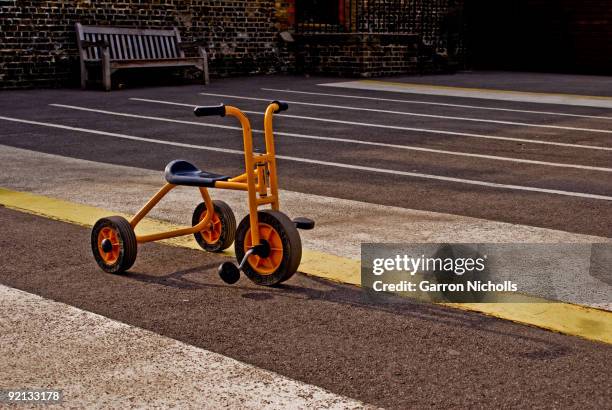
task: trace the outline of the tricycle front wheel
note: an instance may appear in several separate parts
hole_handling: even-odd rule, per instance
[[[272,286],[288,280],[297,270],[301,261],[302,247],[300,236],[294,223],[282,212],[271,210],[258,211],[259,232],[260,242],[265,245],[266,252],[264,256],[252,254],[243,267],[244,273],[256,284],[267,286]],[[236,234],[235,251],[238,262],[242,260],[245,254],[252,246],[250,219],[249,214],[240,222]]]

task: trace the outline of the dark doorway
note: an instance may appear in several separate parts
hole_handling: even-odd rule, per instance
[[[335,0],[331,1],[327,0],[296,0],[296,19],[299,31],[305,31],[332,32],[339,31],[341,21],[340,9],[344,2],[343,0]]]

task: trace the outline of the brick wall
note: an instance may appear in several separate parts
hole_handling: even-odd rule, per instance
[[[334,0],[344,12],[338,24],[317,14],[318,8],[303,10],[299,9],[301,3],[308,4],[308,0],[297,0],[298,53],[297,58],[298,68],[306,72],[350,76],[368,77],[441,71],[463,61],[462,22],[463,0]]]
[[[417,68],[417,44],[414,36],[360,35],[341,38],[335,36],[336,43],[329,43],[330,38],[313,37],[309,43],[305,37],[297,36],[297,43],[285,43],[279,39],[278,32],[295,28],[296,18],[296,0],[219,0],[215,1],[195,0],[0,0],[0,88],[77,86],[79,77],[78,60],[73,23],[149,28],[164,28],[179,27],[183,39],[187,41],[203,41],[207,46],[211,75],[216,76],[280,72],[309,72],[350,75],[374,76],[414,72]],[[415,11],[409,17],[414,31],[419,33],[418,42],[432,45],[433,49],[441,47],[440,20],[453,0],[414,0]],[[379,15],[372,14],[372,18],[379,20]],[[390,0],[376,0],[383,3]]]
[[[291,25],[293,1],[257,0],[208,1],[182,0],[59,0],[44,1],[25,0],[0,0],[0,88],[56,86],[69,86],[78,84],[78,57],[75,40],[74,23],[151,28],[168,28],[178,26],[184,40],[204,40],[208,46],[212,76],[235,74],[264,73],[290,69],[293,55],[278,38],[278,31]]]
[[[351,34],[312,34],[299,36],[298,45],[297,64],[300,70],[306,73],[361,77],[373,77],[413,73],[418,71],[417,55],[418,47],[418,36],[410,35]]]

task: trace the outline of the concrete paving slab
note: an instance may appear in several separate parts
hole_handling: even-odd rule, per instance
[[[360,80],[344,82],[321,83],[320,86],[338,88],[394,92],[401,93],[469,98],[488,100],[524,102],[539,104],[552,104],[585,107],[612,108],[612,97],[602,96],[588,96],[571,94],[549,93],[540,93],[502,89],[493,89],[471,88],[453,86],[431,85],[404,82],[376,80]]]
[[[487,71],[462,71],[451,74],[445,74],[414,76],[401,76],[393,77],[392,80],[397,82],[459,87],[520,91],[526,92],[574,94],[579,95],[612,97],[612,77],[599,75],[588,75],[553,73],[533,72],[499,71],[492,70]]]
[[[341,409],[374,408],[361,402],[331,393],[321,388],[303,383],[176,340],[61,303],[5,286],[0,284],[0,353],[4,359],[0,364],[0,384],[3,388],[58,389],[63,391],[62,408],[175,408],[210,409],[226,408],[267,409],[292,408],[301,409],[318,408]]]

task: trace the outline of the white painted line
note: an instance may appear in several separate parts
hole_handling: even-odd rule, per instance
[[[590,199],[612,201],[612,196],[551,189],[524,186],[498,183],[419,173],[379,168],[331,162],[290,156],[276,155],[277,159],[303,163],[314,164],[340,168],[358,170],[368,172],[387,174],[456,183],[502,189],[523,191],[558,195]],[[75,127],[58,124],[28,120],[10,117],[0,116],[0,120],[48,127],[67,130],[113,137],[156,144],[232,154],[244,155],[243,151],[214,147],[212,147],[139,137],[121,134]]]
[[[319,86],[366,90],[385,91],[414,94],[447,96],[467,98],[485,99],[503,101],[508,101],[575,106],[605,108],[612,108],[612,98],[608,97],[586,96],[562,94],[552,94],[486,89],[463,88],[459,87],[439,86],[380,81],[364,80],[356,81],[316,84]]]
[[[198,145],[169,141],[140,137],[117,133],[96,130],[84,128],[75,127],[52,123],[35,121],[10,117],[0,116],[0,120],[35,125],[81,132],[119,138],[123,139],[150,143],[196,149],[223,153],[244,155],[243,151],[231,149],[214,147],[206,147]]]
[[[612,134],[612,130],[586,128],[563,126],[549,125],[509,121],[482,119],[464,117],[448,116],[398,111],[346,106],[317,103],[311,103],[295,101],[288,101],[283,101],[292,104],[328,108],[333,108],[356,111],[363,111],[399,115],[421,117],[444,119],[463,121],[490,123],[506,125],[521,126],[539,128],[544,128],[599,133]],[[200,93],[201,95],[210,96],[215,96],[227,98],[251,100],[264,101],[270,101],[270,99],[211,93]]]
[[[402,103],[409,104],[414,104],[461,108],[494,111],[500,111],[522,113],[547,115],[562,116],[585,118],[607,120],[612,120],[612,117],[581,114],[576,114],[555,112],[517,109],[494,107],[446,103],[427,101],[383,98],[366,96],[361,96],[342,94],[324,93],[300,91],[285,89],[263,88],[260,90],[286,93],[333,97],[344,98],[359,99],[373,101],[381,101]]]
[[[558,163],[507,157],[442,150],[411,146],[350,139],[309,135],[283,132],[275,132],[276,135],[287,136],[297,138],[338,142],[362,145],[378,146],[382,147],[440,154],[512,162],[537,165],[605,172],[612,172],[612,168],[590,166],[575,164]],[[49,104],[56,107],[127,117],[146,119],[157,121],[169,122],[208,127],[237,130],[241,131],[241,127],[236,127],[182,120],[176,120],[162,117],[148,116],[110,111],[90,108],[60,104]],[[167,104],[194,107],[192,104],[174,103],[164,101],[160,103]],[[243,111],[244,113],[251,114],[264,115],[260,112],[250,111]],[[263,134],[263,130],[257,130],[253,129],[252,132],[256,134]],[[147,102],[159,102],[161,101],[147,100]],[[314,119],[310,117],[296,117],[299,118]],[[285,116],[293,117],[291,115],[282,114]]]
[[[363,403],[249,364],[90,312],[0,284],[0,350],[3,387],[24,387],[47,386],[63,389],[63,408],[195,408],[208,409],[229,408],[270,409],[293,408],[317,408],[352,409],[368,407]]]
[[[607,147],[579,144],[565,143],[561,142],[536,140],[520,138],[469,133],[437,130],[409,127],[384,125],[331,119],[326,119],[315,117],[298,116],[285,113],[282,113],[281,116],[286,117],[336,123],[383,128],[419,132],[447,135],[478,138],[537,144],[557,146],[573,148],[586,149],[604,151],[612,151],[612,147]],[[182,103],[132,97],[130,100],[180,106],[195,107],[194,105]],[[296,136],[301,134],[279,133],[279,135]],[[248,113],[261,114],[260,112],[248,111],[244,111]],[[357,140],[348,140],[352,142]]]

